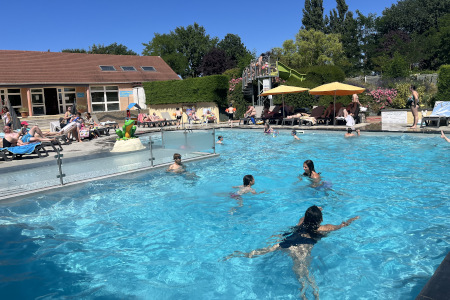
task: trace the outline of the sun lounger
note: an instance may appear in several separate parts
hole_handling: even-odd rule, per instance
[[[421,123],[420,127],[422,128],[424,125],[429,126],[434,123],[436,124],[436,127],[440,127],[441,123],[443,123],[447,126],[449,125],[450,111],[450,101],[437,101],[430,116],[423,117]]]
[[[261,120],[263,109],[265,107],[261,106],[255,106],[255,109],[256,113],[254,118],[255,122],[255,123],[259,120]],[[241,125],[241,121],[243,125],[248,124],[250,123],[251,118],[247,118],[243,117],[245,118],[240,118],[239,125]]]
[[[301,117],[300,119],[302,123],[310,126],[317,124],[317,122],[316,118],[318,118],[322,115],[325,108],[324,106],[316,106],[311,112],[310,116],[306,117]]]
[[[150,121],[144,121],[145,116],[146,115],[141,113],[139,114],[138,115],[137,122],[137,126],[140,127],[141,127],[141,124],[145,129],[145,126],[150,127],[151,124],[152,126],[152,122]]]
[[[5,150],[11,154],[12,155],[12,159],[14,159],[18,157],[22,157],[24,155],[37,154],[39,158],[43,158],[42,157],[41,151],[42,152],[47,156],[48,156],[48,154],[47,150],[41,145],[41,141],[36,143],[31,143],[26,145],[9,147],[4,148],[0,148],[1,151],[5,151]]]
[[[166,119],[167,124],[175,125],[177,121],[177,120],[172,118],[168,112],[161,112],[161,114],[162,118]]]
[[[99,121],[97,116],[96,115],[92,115],[92,119],[93,119],[95,123],[99,124],[104,127],[105,127],[109,130],[110,129],[115,129],[119,127],[117,122],[108,120],[104,122],[101,122]]]

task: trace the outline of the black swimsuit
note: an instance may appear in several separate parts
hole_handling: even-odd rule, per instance
[[[319,233],[315,234],[308,233],[304,227],[300,226],[301,227],[295,227],[293,232],[290,233],[283,241],[278,244],[282,248],[288,248],[292,246],[296,246],[304,244],[308,244],[313,245],[323,236]]]

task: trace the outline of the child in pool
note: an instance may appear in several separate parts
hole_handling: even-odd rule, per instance
[[[174,162],[172,165],[171,164],[167,170],[168,172],[179,173],[184,172],[185,170],[183,165],[181,161],[181,155],[177,153],[176,152],[173,156]]]
[[[233,186],[233,188],[238,188],[239,190],[235,193],[232,194],[238,196],[248,193],[257,194],[258,194],[251,186],[255,184],[255,180],[253,176],[251,175],[245,175],[243,178],[243,185],[237,186]],[[258,193],[264,193],[264,191],[260,192]]]
[[[218,141],[215,143],[222,144],[223,144],[223,136],[218,136]]]
[[[300,138],[298,138],[296,130],[292,130],[291,134],[294,138],[296,140],[300,140]]]

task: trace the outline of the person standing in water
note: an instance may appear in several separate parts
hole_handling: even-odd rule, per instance
[[[232,254],[228,255],[225,260],[235,257],[243,257],[252,258],[279,250],[285,251],[290,255],[294,262],[293,269],[296,274],[298,280],[302,286],[303,294],[306,289],[307,282],[311,283],[315,297],[318,298],[319,294],[313,277],[309,275],[308,266],[309,268],[309,258],[313,247],[321,238],[326,236],[327,233],[338,230],[349,225],[354,221],[360,218],[357,216],[342,222],[338,225],[327,224],[321,225],[323,220],[322,213],[322,208],[314,205],[307,209],[304,215],[293,229],[285,234],[283,240],[275,245],[247,252],[236,251]]]

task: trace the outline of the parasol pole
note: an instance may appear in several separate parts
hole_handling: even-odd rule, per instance
[[[334,113],[333,126],[337,125],[336,124],[336,114],[335,105],[336,95],[336,91],[335,89],[334,98]]]

